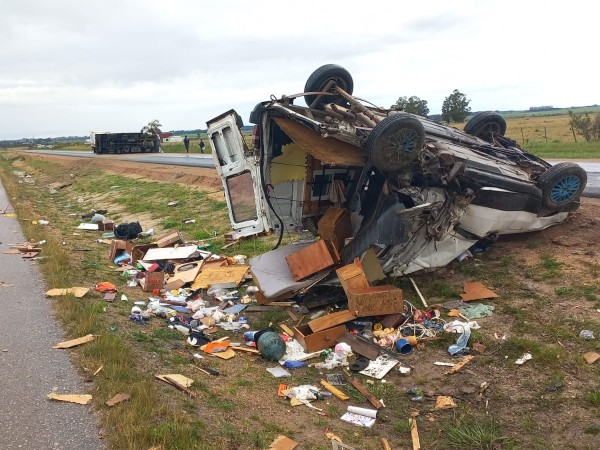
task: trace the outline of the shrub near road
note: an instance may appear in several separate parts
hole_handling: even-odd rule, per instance
[[[164,321],[154,317],[146,327],[128,321],[131,302],[104,303],[96,293],[83,299],[63,298],[52,299],[57,315],[72,338],[91,333],[101,337],[72,351],[86,378],[93,379],[94,408],[101,414],[105,437],[115,448],[232,449],[267,448],[277,434],[284,434],[301,443],[303,449],[329,449],[326,430],[340,436],[345,443],[361,449],[381,449],[379,437],[386,437],[394,448],[410,448],[409,416],[416,414],[423,449],[463,448],[594,448],[600,428],[597,405],[600,397],[600,365],[587,365],[581,355],[588,351],[600,352],[598,341],[578,338],[582,328],[600,335],[600,294],[599,283],[600,203],[585,199],[582,207],[564,224],[539,233],[504,237],[478,258],[414,277],[430,305],[457,298],[465,281],[483,281],[501,296],[488,304],[495,306],[493,317],[477,320],[483,328],[473,333],[470,343],[479,342],[488,348],[455,376],[444,375],[445,368],[432,365],[434,361],[451,361],[446,347],[457,338],[448,334],[403,358],[403,362],[415,368],[408,378],[393,370],[383,383],[360,379],[386,406],[372,429],[355,428],[338,420],[347,405],[335,399],[314,403],[328,415],[320,415],[304,406],[292,407],[277,396],[278,381],[264,370],[274,365],[254,356],[240,355],[228,362],[209,358],[201,362],[222,372],[218,378],[207,375],[190,366],[192,359],[181,335],[166,328]],[[95,242],[97,234],[72,235],[79,220],[68,215],[84,213],[93,208],[108,209],[116,222],[140,220],[145,229],[178,229],[189,239],[201,239],[228,231],[228,221],[222,200],[186,179],[187,185],[143,181],[108,173],[82,164],[65,167],[45,160],[16,158],[0,155],[0,174],[20,219],[46,218],[51,224],[43,228],[23,219],[24,232],[32,241],[47,240],[40,265],[49,287],[92,285],[101,280],[114,282],[132,300],[147,297],[137,288],[128,288],[106,257],[107,247]],[[198,395],[194,400],[154,379],[156,373],[181,373],[196,380],[191,389]],[[271,247],[274,237],[256,239],[227,249],[230,255],[262,253]],[[284,322],[290,327],[294,324],[285,312],[272,312],[266,315],[249,315],[252,329]],[[294,370],[287,384],[317,384],[324,375],[312,368]],[[457,409],[435,411],[435,395],[453,395]],[[103,403],[118,392],[130,392],[133,399],[109,410]],[[418,307],[419,301],[406,279],[392,280],[405,290],[405,297]],[[405,391],[414,386],[424,390],[424,402],[412,402]],[[342,387],[351,397],[352,404],[368,407],[354,388]],[[34,183],[20,182],[13,170],[31,172]],[[70,181],[74,184],[50,194],[49,184]],[[521,367],[513,364],[527,350],[534,358]],[[181,224],[183,216],[197,219],[195,224]],[[218,252],[224,241],[214,240],[213,247]],[[180,200],[176,208],[166,206],[172,199]],[[486,381],[490,386],[480,395],[480,385]],[[105,365],[95,378],[91,374],[101,365]],[[164,178],[179,179],[175,173]]]

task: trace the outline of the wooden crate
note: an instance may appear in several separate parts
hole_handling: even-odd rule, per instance
[[[320,240],[312,244],[287,256],[286,260],[293,278],[296,281],[300,281],[312,275],[321,271],[332,267],[339,262],[339,255],[332,244],[324,240]]]
[[[334,346],[338,337],[342,336],[345,333],[346,329],[344,325],[340,325],[314,333],[307,324],[294,327],[294,337],[302,346],[307,352],[315,352]]]
[[[348,309],[359,317],[404,313],[403,290],[391,285],[370,286],[370,285],[357,259],[355,262],[340,268],[336,272],[348,299]]]

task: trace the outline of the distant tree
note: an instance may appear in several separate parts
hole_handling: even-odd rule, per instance
[[[463,93],[462,93],[456,89],[444,100],[442,107],[442,120],[448,123],[453,122],[463,122],[472,108],[468,106],[470,102]]]
[[[155,135],[160,137],[161,136],[161,132],[160,127],[162,127],[162,125],[159,120],[156,119],[151,121],[141,129],[141,133],[148,135]]]
[[[395,109],[402,110],[414,114],[424,116],[426,117],[429,113],[428,103],[426,100],[422,100],[416,96],[411,96],[409,99],[405,96],[401,96],[391,107],[391,109]]]
[[[588,112],[586,112],[577,114],[570,110],[568,111],[569,117],[569,125],[575,137],[576,133],[582,135],[587,142],[600,139],[600,114],[595,116],[593,121]]]

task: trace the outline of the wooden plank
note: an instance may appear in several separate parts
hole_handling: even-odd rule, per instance
[[[273,311],[284,310],[288,307],[286,306],[281,306],[261,305],[254,305],[246,308],[245,311],[250,312],[258,312]]]
[[[89,404],[92,400],[92,396],[87,394],[61,394],[51,393],[46,396],[50,399],[60,401],[85,405]]]
[[[91,341],[95,338],[93,334],[88,334],[88,335],[78,338],[58,343],[51,348],[55,349],[65,349],[80,345]]]
[[[280,327],[288,336],[293,337],[294,335],[294,331],[289,328],[286,324],[282,323],[278,325],[280,326]]]
[[[314,332],[318,332],[347,322],[356,319],[356,317],[351,311],[347,310],[343,310],[338,312],[327,315],[313,320],[307,323],[310,329]]]
[[[192,398],[196,397],[196,393],[190,390],[185,386],[173,378],[169,376],[165,375],[164,377],[163,375],[164,380],[181,390],[188,394]]]
[[[350,397],[326,381],[322,379],[321,381],[320,379],[320,384],[327,390],[333,394],[334,396],[340,400],[344,401],[349,400]]]
[[[413,448],[413,450],[421,450],[419,435],[416,421],[413,417],[409,419],[409,424],[411,431],[411,436]]]
[[[106,400],[106,405],[110,407],[117,405],[117,404],[130,399],[131,395],[127,393],[120,393],[118,394],[117,394],[107,401]]]
[[[382,437],[381,438],[381,439],[383,450],[392,450],[392,449],[387,439]]]
[[[289,119],[281,118],[275,118],[274,120],[291,139],[303,149],[312,156],[325,164],[332,164],[344,167],[355,166],[363,167],[366,159],[364,152],[361,148],[332,137],[327,137],[323,138],[320,133],[316,132],[297,122]]]
[[[344,334],[337,338],[337,342],[343,342],[347,344],[351,347],[354,352],[366,357],[371,360],[375,360],[379,356],[380,352],[374,347],[365,342],[360,340],[356,336],[351,334],[346,331]]]
[[[377,409],[383,408],[383,404],[371,393],[367,389],[367,388],[360,383],[357,378],[350,378],[350,381],[353,386]]]
[[[444,373],[449,374],[453,374],[459,371],[463,367],[471,361],[474,357],[473,355],[469,355],[464,357],[461,361],[457,363],[451,368],[447,371]]]

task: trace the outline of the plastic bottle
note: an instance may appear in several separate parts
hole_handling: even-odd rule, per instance
[[[288,360],[284,362],[284,366],[289,369],[294,369],[304,367],[305,367],[309,364],[305,361],[300,361]]]

